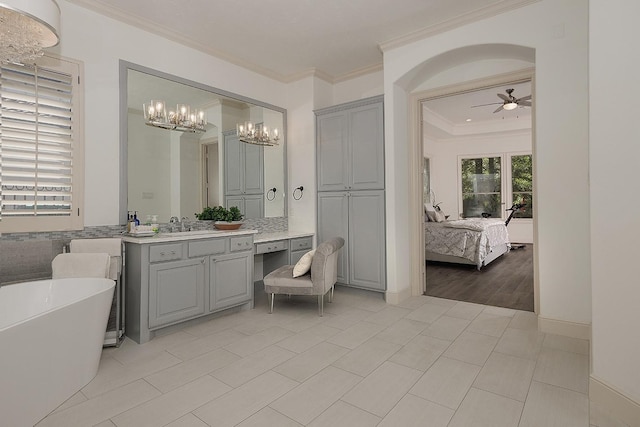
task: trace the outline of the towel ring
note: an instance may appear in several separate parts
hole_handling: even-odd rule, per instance
[[[272,201],[275,199],[277,190],[275,186],[274,188],[269,189],[266,196],[267,200]]]
[[[303,186],[298,186],[300,187],[295,188],[293,192],[293,198],[296,200],[300,200],[303,196]],[[297,195],[296,197],[297,192],[296,194],[297,190],[299,193],[298,197]]]

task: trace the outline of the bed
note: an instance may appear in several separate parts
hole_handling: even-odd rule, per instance
[[[424,222],[425,240],[425,260],[434,261],[475,265],[479,270],[510,250],[510,246],[508,234],[504,221],[497,219],[471,218],[471,219],[444,221],[440,222],[428,221]]]

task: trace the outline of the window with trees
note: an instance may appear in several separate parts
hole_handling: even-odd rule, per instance
[[[464,218],[470,218],[488,216],[496,218],[500,218],[502,213],[502,189],[501,156],[493,157],[467,158],[461,159],[462,204],[462,214]]]
[[[475,218],[480,217],[503,218],[505,209],[516,203],[523,204],[524,208],[515,214],[513,218],[526,218],[531,219],[533,215],[533,178],[532,157],[531,153],[506,153],[486,157],[460,158],[462,215],[465,218]]]
[[[524,208],[515,214],[513,218],[532,218],[533,207],[532,176],[533,172],[532,165],[532,154],[526,154],[522,155],[510,155],[511,184],[511,204],[525,204]]]

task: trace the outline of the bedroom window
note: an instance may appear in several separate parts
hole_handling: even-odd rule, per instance
[[[13,232],[71,230],[82,228],[81,204],[83,155],[81,130],[82,94],[80,86],[80,64],[62,59],[46,56],[38,60],[38,65],[1,64],[0,72],[0,232]]]
[[[510,155],[511,193],[511,204],[517,203],[521,203],[525,204],[525,208],[521,211],[515,214],[513,218],[532,218],[532,205],[533,201],[532,182],[532,154],[523,154],[521,155]]]
[[[502,190],[501,157],[497,156],[495,157],[467,158],[461,159],[462,204],[462,217],[467,218],[489,216],[493,218],[502,218]]]

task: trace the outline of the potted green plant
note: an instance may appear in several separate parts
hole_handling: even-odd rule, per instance
[[[195,215],[198,220],[210,220],[214,221],[214,227],[221,229],[230,230],[239,228],[242,224],[243,216],[237,206],[233,206],[227,209],[222,206],[216,206],[214,207],[205,207],[200,214],[196,213]]]

